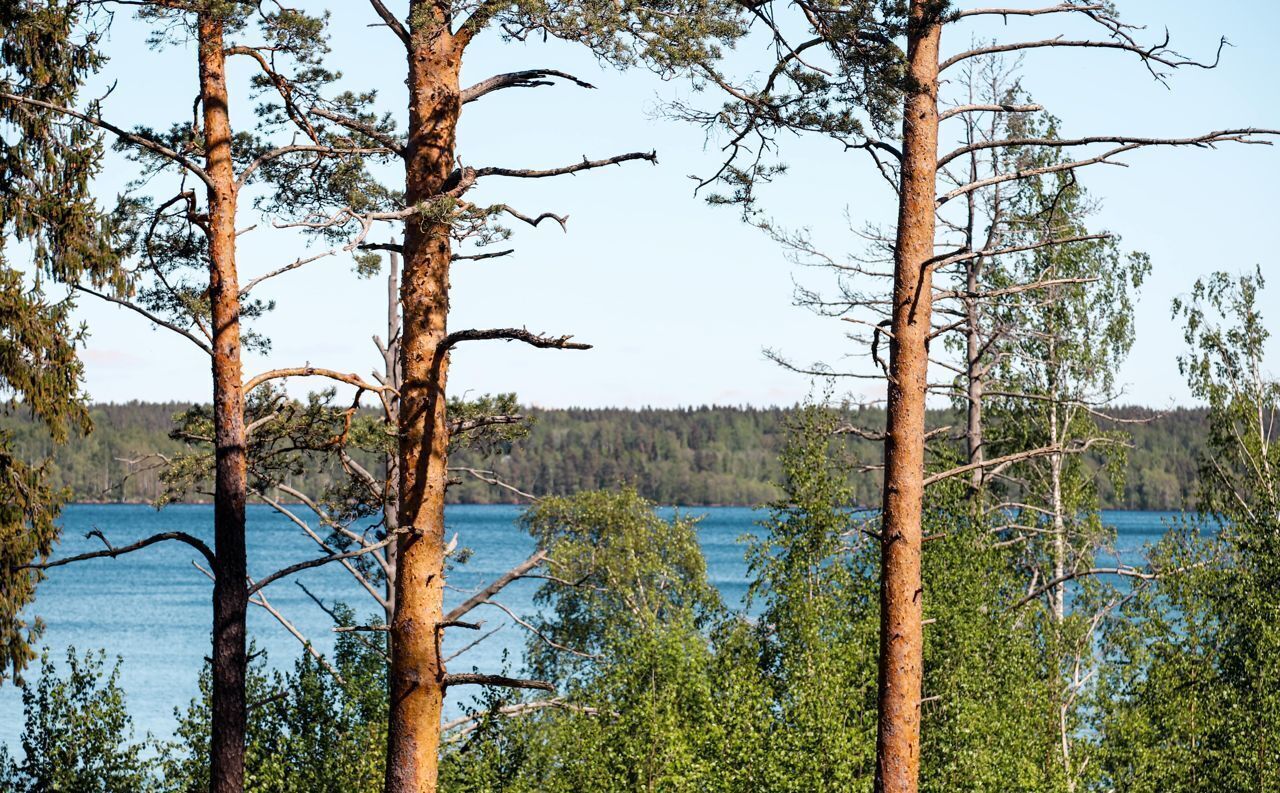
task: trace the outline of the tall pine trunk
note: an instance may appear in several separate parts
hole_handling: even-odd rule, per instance
[[[403,321],[401,395],[399,422],[399,538],[396,551],[395,615],[391,627],[390,704],[386,784],[386,793],[431,793],[436,790],[445,668],[440,655],[444,560],[444,507],[447,467],[446,383],[448,363],[446,340],[451,254],[450,225],[417,215],[406,223],[401,298]],[[409,122],[406,152],[406,202],[413,207],[438,198],[444,190],[454,164],[456,126],[461,106],[459,83],[462,45],[449,31],[448,21],[434,4],[417,0],[410,7],[409,88]]]
[[[928,350],[932,308],[931,262],[934,247],[938,124],[937,93],[941,3],[936,0],[912,0],[908,25],[908,83],[903,115],[903,157],[895,257],[882,522],[882,553],[876,793],[915,793],[918,787],[923,660],[921,555]]]
[[[204,119],[207,171],[213,183],[208,189],[209,286],[213,327],[212,359],[215,451],[215,579],[213,588],[211,786],[212,793],[239,793],[243,790],[245,729],[246,613],[248,602],[245,532],[246,473],[244,407],[239,323],[240,305],[235,255],[236,184],[232,158],[222,19],[214,13],[203,13],[198,20],[200,98]]]

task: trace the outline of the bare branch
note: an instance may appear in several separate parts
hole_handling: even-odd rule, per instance
[[[404,156],[404,147],[399,141],[368,124],[322,107],[312,106],[308,112],[335,123],[350,130],[360,133],[379,143],[384,147],[400,156]]]
[[[0,98],[26,105],[40,108],[72,117],[112,133],[121,141],[132,146],[146,150],[165,158],[185,168],[212,189],[216,187],[211,177],[194,161],[154,140],[127,131],[105,120],[71,109],[34,99],[0,91]]]
[[[598,160],[589,160],[584,156],[581,162],[566,166],[548,169],[514,169],[498,167],[485,167],[473,170],[476,179],[488,176],[501,176],[519,178],[544,178],[570,174],[630,161],[642,160],[657,164],[656,150],[649,152],[633,152]]]
[[[490,340],[520,341],[535,347],[541,348],[583,350],[592,349],[591,345],[571,342],[572,336],[566,335],[555,337],[530,332],[526,329],[506,328],[502,329],[470,330],[457,331],[448,335],[442,345],[444,351],[461,342],[467,341]]]
[[[511,619],[534,635],[541,641],[550,647],[582,658],[594,660],[603,657],[600,655],[580,651],[556,642],[546,635],[535,626],[517,615],[508,607],[496,601],[486,599],[482,604],[498,608],[508,615]]]
[[[543,221],[549,219],[556,221],[563,231],[567,231],[567,227],[568,215],[559,215],[549,212],[544,212],[535,217],[529,216],[524,214],[507,204],[498,204],[489,208],[495,212],[503,212],[535,228]]]
[[[974,142],[956,149],[941,158],[938,162],[938,167],[942,168],[957,158],[974,152],[996,148],[1027,147],[1063,148],[1107,143],[1116,144],[1136,144],[1140,146],[1158,146],[1201,145],[1207,143],[1209,138],[1221,138],[1225,136],[1260,134],[1277,134],[1272,130],[1243,129],[1214,132],[1206,136],[1181,139],[1118,136],[1093,136],[1077,138],[1017,138],[998,140],[983,140]]]
[[[1100,443],[1106,443],[1110,439],[1102,438],[1090,438],[1074,446],[1067,447],[1056,445],[1051,445],[1023,451],[960,466],[927,476],[924,480],[925,486],[976,470],[990,468],[1001,469],[1019,461],[1055,454],[1079,454]]]
[[[508,88],[521,88],[554,85],[554,81],[546,78],[558,77],[569,81],[583,88],[594,89],[595,86],[565,72],[551,69],[534,69],[496,75],[464,89],[461,93],[461,104],[472,102],[492,92]]]
[[[974,104],[958,106],[944,112],[939,115],[940,122],[959,115],[975,112],[1002,112],[1015,113],[1038,112],[1044,110],[1043,106],[1037,104],[1017,105],[1004,103],[1006,104]]]
[[[239,294],[241,299],[245,298],[253,288],[265,281],[296,269],[318,260],[335,255],[340,252],[343,248],[333,248],[322,253],[309,257],[304,257],[250,280],[245,286],[241,288]]]
[[[212,350],[206,342],[187,330],[171,322],[165,320],[130,301],[103,293],[80,284],[72,284],[73,289],[90,294],[98,298],[127,308],[141,315],[153,323],[179,334],[193,343],[208,355],[212,356]]]
[[[243,390],[247,393],[267,381],[291,377],[302,377],[315,376],[327,378],[352,385],[358,388],[372,392],[390,391],[395,393],[395,389],[388,385],[372,384],[352,373],[344,373],[333,370],[309,366],[270,370],[255,376],[245,383]]]
[[[443,659],[445,664],[459,657],[494,635],[506,625],[503,623],[478,637]]]
[[[500,251],[475,254],[452,254],[451,261],[458,261],[469,260],[473,261],[504,257],[514,253],[514,249],[505,249]]]
[[[440,729],[442,733],[462,728],[459,733],[449,736],[446,741],[455,742],[473,731],[481,720],[492,715],[514,716],[549,708],[563,709],[592,715],[599,714],[598,710],[590,707],[573,705],[560,698],[552,698],[511,704],[483,712],[457,718],[442,724]]]
[[[523,562],[493,581],[467,600],[444,615],[442,621],[446,622],[455,621],[459,619],[500,591],[512,582],[519,579],[542,563],[546,557],[546,551],[539,550]]]
[[[1246,129],[1213,132],[1190,138],[1168,139],[1148,144],[1131,143],[1112,149],[1095,156],[1079,160],[995,175],[960,186],[937,198],[938,207],[953,199],[988,186],[1047,174],[1073,170],[1093,164],[1108,162],[1120,154],[1154,145],[1212,147],[1215,143],[1234,142],[1253,145],[1271,145],[1270,141],[1252,140],[1255,135],[1280,135],[1280,130]]]
[[[1070,572],[1055,578],[1040,587],[1033,590],[1009,607],[1010,611],[1016,609],[1063,584],[1068,581],[1083,577],[1101,575],[1112,575],[1135,578],[1142,580],[1154,580],[1168,573],[1155,573],[1142,571],[1132,567],[1110,567],[1108,568],[1092,568]],[[1180,568],[1177,572],[1181,572],[1191,568]]]
[[[442,686],[446,688],[458,685],[478,685],[498,687],[532,689],[548,691],[554,693],[555,689],[551,683],[539,680],[514,678],[500,675],[469,673],[471,674],[446,674],[441,681]]]
[[[1062,285],[1091,283],[1097,281],[1097,277],[1091,278],[1070,278],[1052,279],[981,292],[972,292],[960,290],[956,290],[941,292],[935,295],[935,300],[940,300],[952,298],[975,299],[987,299]]]
[[[1076,3],[1064,3],[1059,5],[1032,9],[1006,8],[980,8],[956,11],[949,15],[952,20],[982,15],[1013,16],[1025,16],[1030,17],[1058,13],[1079,13],[1093,11],[1105,11],[1106,7],[1100,4],[1092,5],[1084,5]]]
[[[388,10],[381,0],[369,0],[375,11],[383,21],[397,36],[404,44],[406,48],[410,46],[410,37],[408,32],[404,26],[396,16]]]
[[[354,558],[368,554],[387,546],[398,539],[394,534],[377,543],[367,545],[355,550],[331,554],[326,556],[297,563],[281,569],[261,579],[248,589],[251,595],[270,584],[283,578],[301,571],[321,566],[336,561],[340,561]]]
[[[448,470],[466,473],[485,483],[502,488],[531,501],[539,501],[540,497],[522,490],[498,478],[495,472],[467,467],[449,467]]]
[[[964,60],[987,55],[1051,47],[1115,49],[1136,54],[1145,62],[1155,62],[1171,68],[1190,66],[1207,69],[1215,68],[1218,64],[1222,49],[1226,43],[1225,38],[1221,41],[1215,59],[1211,64],[1183,58],[1168,50],[1167,42],[1147,48],[1127,40],[1100,41],[1096,40],[1067,40],[1060,38],[1042,40],[990,45],[976,48],[960,53],[942,62],[939,67],[939,73]]]
[[[250,602],[262,608],[273,617],[292,635],[299,641],[310,655],[341,685],[346,685],[345,680],[329,662],[297,628],[294,624],[290,621],[275,607],[267,599],[264,593],[258,592],[256,599],[250,597]]]
[[[302,529],[305,534],[327,553],[335,553],[334,549],[319,536],[307,523],[279,501],[272,499],[260,490],[254,490],[255,495]],[[363,537],[327,517],[311,499],[288,486],[277,484],[278,488],[297,497],[313,509],[325,524],[362,546],[367,544]],[[377,590],[364,574],[348,560],[340,560],[343,566],[370,595],[380,605],[385,609],[388,605],[386,598]],[[387,563],[381,554],[375,554],[374,558],[385,574],[389,572]]]
[[[1014,253],[1024,252],[1049,247],[1111,238],[1113,235],[1105,233],[1078,235],[1070,237],[1047,239],[1021,245],[992,248],[976,251],[966,251],[946,256],[936,261],[928,263],[933,267],[938,268],[963,261],[967,261],[980,258],[989,258]]]
[[[111,546],[102,533],[96,529],[84,535],[87,537],[96,536],[107,546],[104,550],[80,554],[51,561],[21,565],[17,569],[34,569],[45,570],[77,562],[98,558],[114,558],[164,541],[176,541],[184,543],[199,551],[210,565],[216,567],[217,563],[215,554],[204,542],[189,534],[182,532],[165,532],[156,534],[128,545],[115,547]]]

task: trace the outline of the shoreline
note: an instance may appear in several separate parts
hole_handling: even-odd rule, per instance
[[[768,504],[728,503],[710,503],[706,504],[657,504],[659,508],[695,509],[710,508],[735,508],[759,510],[768,509]],[[74,500],[65,502],[63,506],[145,506],[155,508],[152,503],[144,500],[107,501],[103,500]],[[1101,507],[1102,512],[1146,513],[1185,513],[1191,511],[1184,507],[1166,507],[1157,508]],[[523,506],[523,502],[447,502],[445,506],[487,506],[502,507]],[[170,502],[164,506],[212,506],[214,502],[210,500],[191,501],[186,500]],[[279,503],[295,506],[305,504],[300,501],[283,501]],[[859,511],[874,509],[873,507],[860,505],[853,508]],[[260,506],[268,507],[268,505],[255,502]]]

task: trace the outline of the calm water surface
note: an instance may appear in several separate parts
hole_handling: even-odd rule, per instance
[[[174,707],[184,707],[196,693],[196,677],[209,650],[210,582],[193,564],[200,554],[180,543],[164,543],[115,559],[97,559],[51,570],[39,590],[35,612],[47,622],[44,643],[59,660],[70,644],[82,651],[100,648],[122,659],[121,680],[137,731],[167,738],[175,726]],[[458,505],[446,509],[447,529],[475,553],[450,575],[446,608],[531,555],[535,545],[516,523],[519,507]],[[85,540],[84,533],[99,529],[117,546],[161,531],[184,530],[212,544],[212,506],[177,505],[158,511],[143,505],[71,505],[63,513],[64,538],[57,555],[69,555],[102,548],[97,539]],[[336,564],[275,583],[266,589],[268,599],[325,653],[333,645],[330,620],[293,582],[295,578],[327,603],[345,602],[361,614],[375,614],[376,606],[366,593]],[[741,603],[747,589],[744,536],[752,533],[761,514],[748,508],[690,508],[681,512],[702,516],[698,531],[712,581],[731,605]],[[294,525],[264,505],[252,505],[247,516],[250,575],[256,578],[316,554],[316,546]],[[496,635],[451,662],[452,671],[502,671],[504,652],[512,671],[517,671],[525,634],[497,609],[483,607],[475,613],[490,626],[506,625]],[[1143,546],[1159,538],[1175,512],[1106,512],[1103,518],[1118,531],[1117,556],[1137,564]],[[249,634],[277,667],[289,666],[301,649],[297,641],[260,608],[250,607]],[[15,750],[22,720],[20,693],[11,685],[0,686],[0,741]],[[498,599],[517,613],[529,613],[537,580],[514,582]],[[450,631],[446,653],[474,639],[464,631]]]

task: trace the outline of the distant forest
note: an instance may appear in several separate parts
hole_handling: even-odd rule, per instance
[[[779,408],[698,407],[675,409],[572,408],[527,410],[533,419],[530,434],[501,453],[481,458],[465,449],[451,457],[451,465],[494,471],[500,479],[533,494],[561,494],[628,484],[658,503],[693,506],[762,504],[776,497],[777,463],[791,409]],[[94,432],[53,451],[56,483],[69,488],[75,501],[154,501],[162,487],[155,473],[131,462],[153,453],[169,454],[182,450],[183,444],[168,437],[174,415],[188,407],[185,403],[126,403],[93,406]],[[1107,481],[1101,487],[1104,508],[1158,510],[1183,508],[1192,496],[1203,433],[1204,410],[1180,408],[1158,414],[1147,408],[1120,408],[1112,414],[1124,419],[1154,418],[1148,423],[1123,425],[1133,438],[1123,492],[1115,493]],[[461,473],[448,494],[452,503],[511,503],[512,493]],[[31,460],[51,451],[47,436],[16,414],[0,420],[14,434],[19,452]],[[866,505],[879,501],[879,476],[869,472],[856,483],[857,500]],[[850,437],[850,450],[861,463],[878,463],[880,450],[875,442]],[[319,470],[292,483],[305,491],[318,492],[336,472]],[[852,422],[868,428],[883,426],[883,411],[865,408],[851,413]],[[929,417],[931,426],[956,423],[941,409]],[[206,500],[207,496],[190,494],[191,501]]]

